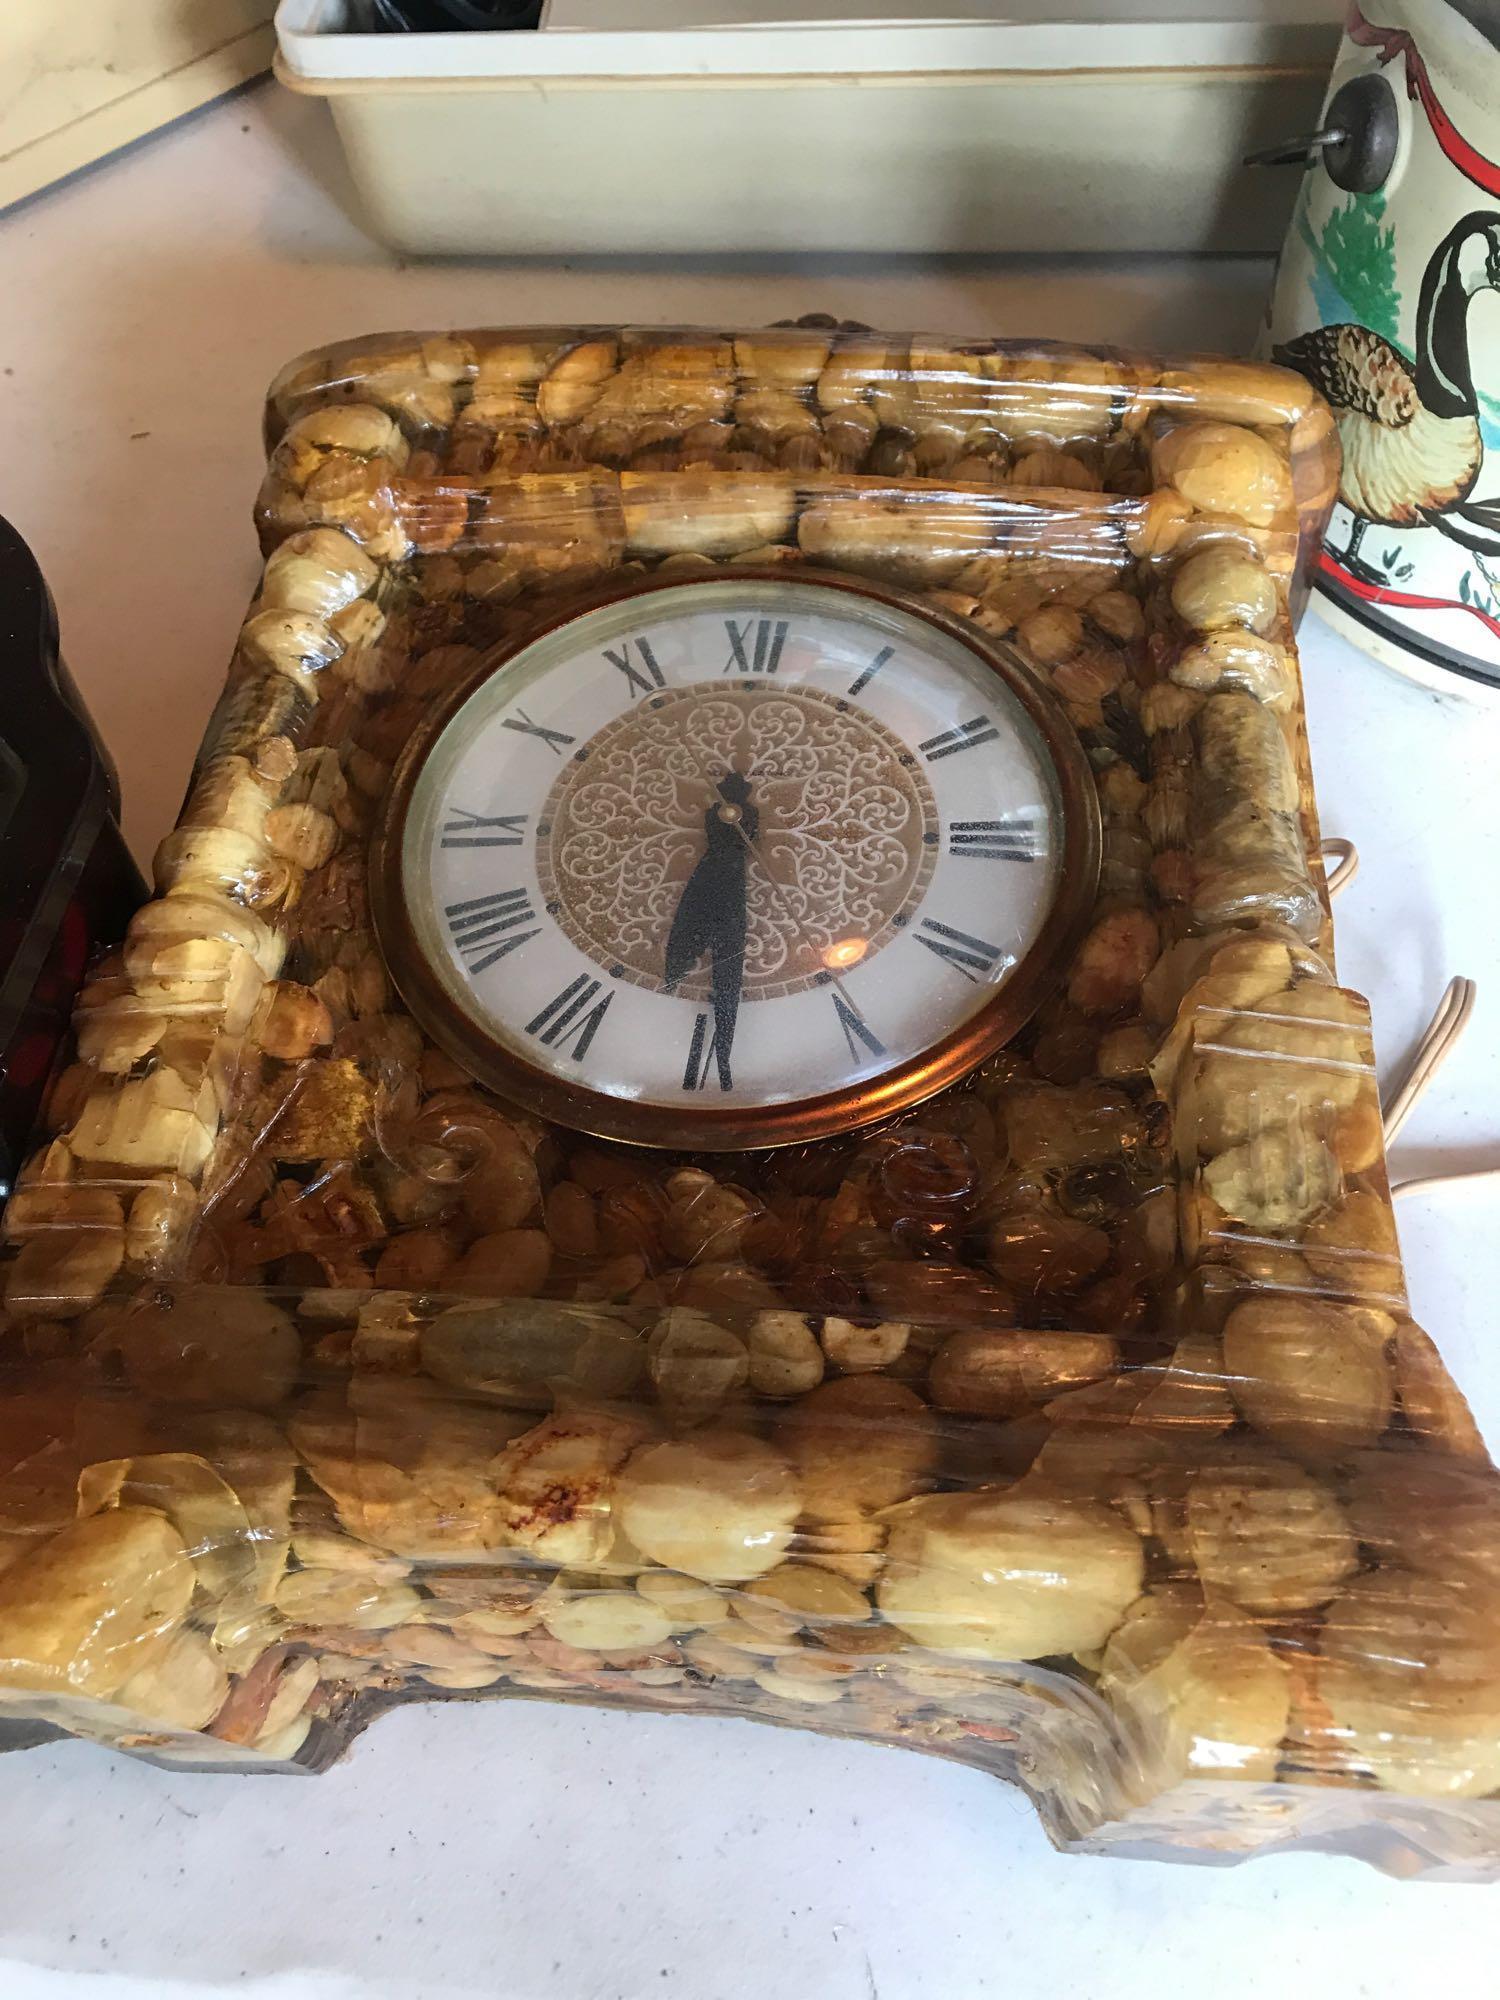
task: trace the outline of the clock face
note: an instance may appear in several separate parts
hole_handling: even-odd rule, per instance
[[[963,1072],[1026,1019],[1092,896],[1098,856],[1093,787],[1072,734],[1023,667],[917,603],[840,580],[717,572],[710,579],[637,586],[553,626],[488,669],[438,716],[401,763],[376,851],[373,903],[393,972],[415,1014],[484,1081],[568,1124],[648,1144],[748,1147],[817,1136],[913,1103]]]

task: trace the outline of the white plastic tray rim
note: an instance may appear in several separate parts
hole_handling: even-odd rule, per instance
[[[1227,69],[1327,70],[1337,44],[1337,21],[1327,0],[1193,0],[1191,19],[1184,16],[1185,0],[1069,0],[1068,19],[1046,18],[1045,0],[1029,0],[1003,20],[932,18],[900,22],[787,23],[595,30],[569,27],[534,32],[384,35],[346,33],[346,0],[282,0],[275,18],[283,71],[292,83],[419,79],[474,83],[690,76],[731,81],[747,76]]]

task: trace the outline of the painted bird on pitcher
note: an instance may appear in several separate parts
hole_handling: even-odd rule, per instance
[[[1476,211],[1463,218],[1437,246],[1424,272],[1418,302],[1415,361],[1379,334],[1357,323],[1329,324],[1272,349],[1274,358],[1300,371],[1322,393],[1334,412],[1343,452],[1339,498],[1355,517],[1347,547],[1339,559],[1347,571],[1377,585],[1386,579],[1358,556],[1363,535],[1372,523],[1407,529],[1431,526],[1468,549],[1500,557],[1500,501],[1470,501],[1485,456],[1466,328],[1470,302],[1480,290],[1500,290],[1500,213]]]

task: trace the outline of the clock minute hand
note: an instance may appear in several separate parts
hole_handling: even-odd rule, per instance
[[[747,925],[745,871],[741,861],[736,897],[722,912],[719,928],[712,942],[711,998],[714,1017],[714,1051],[721,1090],[731,1089],[730,1057],[743,987]]]
[[[731,1089],[730,1055],[742,992],[747,928],[746,899],[746,850],[739,836],[746,818],[758,825],[758,815],[748,801],[748,784],[732,772],[718,784],[720,803],[705,812],[706,849],[683,888],[665,948],[665,986],[670,993],[707,952],[711,958],[711,997],[714,1019],[713,1047],[721,1089]]]
[[[833,968],[822,964],[822,955],[802,925],[772,867],[756,843],[760,837],[760,811],[749,803],[751,783],[736,772],[728,772],[728,777],[718,779],[718,792],[733,806],[739,801],[743,809],[736,813],[719,805],[704,816],[704,825],[718,817],[733,829],[747,860],[752,860],[764,875],[774,903],[802,945],[820,965],[820,970],[855,1020],[864,1023],[864,1012]],[[691,743],[687,751],[707,782],[713,783]],[[668,993],[676,982],[668,973]],[[673,941],[668,938],[668,965]],[[696,964],[696,954],[687,964]],[[727,786],[739,786],[731,793]]]

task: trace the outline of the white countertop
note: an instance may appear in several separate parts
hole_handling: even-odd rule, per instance
[[[409,1710],[383,1719],[338,1768],[315,1782],[175,1776],[75,1743],[11,1757],[0,1796],[0,1995],[155,2000],[228,1986],[281,2000],[390,1994],[402,2000],[681,2000],[935,2000],[1212,1993],[1214,2000],[1485,1990],[1500,1943],[1500,1902],[1479,1888],[1398,1886],[1357,1863],[1294,1855],[1219,1872],[1054,1856],[1024,1800],[982,1775],[913,1756],[750,1725],[499,1703]],[[67,659],[122,769],[128,830],[143,857],[170,822],[257,566],[248,508],[260,475],[259,400],[272,371],[295,351],[376,327],[582,319],[763,321],[816,309],[887,325],[1229,347],[1249,343],[1269,274],[1263,264],[874,265],[394,265],[344,213],[345,181],[318,109],[261,88],[0,219],[0,432],[7,445],[0,504],[37,551],[59,603]],[[1452,971],[1481,981],[1476,1024],[1397,1148],[1397,1176],[1500,1157],[1499,713],[1421,693],[1368,662],[1310,617],[1301,636],[1324,828],[1358,840],[1364,867],[1337,907],[1342,977],[1372,996],[1384,1073],[1410,1048]],[[1487,1255],[1497,1234],[1495,1183],[1404,1205],[1401,1230],[1415,1306],[1500,1447],[1500,1349]]]

